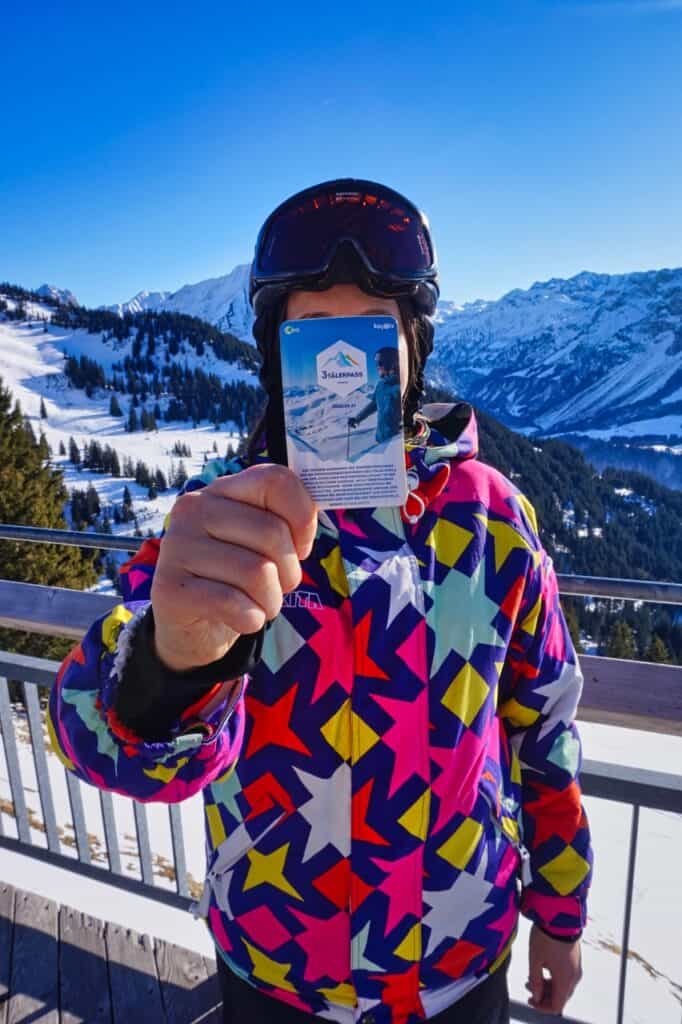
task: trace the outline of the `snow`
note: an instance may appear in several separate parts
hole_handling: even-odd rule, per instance
[[[68,490],[84,489],[92,482],[103,506],[122,500],[124,486],[129,487],[141,530],[159,532],[178,492],[169,490],[149,502],[146,488],[136,485],[131,478],[115,478],[74,467],[65,456],[58,456],[60,440],[67,450],[71,435],[80,447],[94,439],[115,449],[121,459],[127,455],[135,462],[142,460],[153,470],[158,466],[168,479],[172,462],[177,466],[181,457],[171,454],[175,442],[188,445],[193,456],[182,458],[189,476],[198,474],[202,469],[204,453],[209,459],[224,455],[229,444],[236,448],[241,438],[236,428],[216,432],[211,424],[205,423],[194,429],[190,422],[159,422],[157,432],[125,431],[125,417],[109,416],[110,391],[96,392],[90,400],[82,390],[71,387],[63,371],[64,355],[78,357],[82,354],[100,363],[108,374],[115,362],[123,361],[131,342],[104,341],[102,335],[48,325],[47,334],[42,322],[36,323],[37,318],[47,315],[46,307],[26,302],[28,312],[35,320],[27,322],[0,322],[0,379],[20,403],[22,412],[31,419],[36,437],[42,429],[53,452],[52,464],[62,469]],[[176,357],[184,364],[218,374],[224,380],[256,384],[255,375],[236,365],[219,360],[208,348],[200,358],[190,346],[184,355]],[[112,525],[114,533],[131,534],[131,524]],[[45,402],[47,420],[40,419],[41,397]],[[125,407],[130,399],[121,398]]]
[[[197,317],[214,324],[220,329],[232,333],[243,340],[252,341],[251,332],[253,317],[248,300],[249,264],[237,265],[228,275],[184,286],[175,292],[155,292],[141,291],[131,300],[107,308],[121,315],[126,312],[137,312],[141,310],[167,310]]]
[[[52,285],[44,284],[35,291],[46,299],[59,302],[66,305],[78,306],[79,302],[73,293],[66,289],[60,289]]]
[[[662,439],[682,434],[682,417],[673,409],[682,392],[675,384],[681,366],[679,295],[682,284],[682,269],[613,275],[583,272],[570,279],[536,282],[529,290],[516,289],[494,301],[479,300],[461,305],[445,299],[438,303],[434,353],[429,362],[429,379],[452,388],[466,400],[472,400],[501,419],[513,417],[516,428],[530,434],[554,435],[577,430],[594,438],[652,436]],[[251,342],[253,319],[248,302],[248,264],[241,264],[225,276],[187,285],[175,292],[140,292],[134,299],[111,308],[120,313],[142,309],[167,309],[199,316]],[[628,423],[628,406],[640,405]],[[585,420],[599,421],[593,429]],[[512,376],[519,386],[509,386]]]
[[[600,440],[620,439],[625,440],[639,437],[643,435],[665,435],[669,436],[682,434],[682,416],[678,413],[658,416],[654,418],[640,419],[620,424],[609,428],[580,430],[581,435]],[[665,446],[655,446],[657,450],[673,451],[676,455],[681,453],[681,448]],[[560,438],[564,432],[560,432],[555,435]]]
[[[210,957],[215,957],[215,947],[204,923],[185,911],[164,905],[157,900],[129,893],[124,890],[42,862],[33,857],[0,848],[0,880],[17,888],[27,890],[87,913],[101,920],[132,929],[141,934],[148,934]]]

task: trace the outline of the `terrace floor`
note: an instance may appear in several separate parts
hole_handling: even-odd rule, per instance
[[[48,899],[0,882],[0,1024],[155,1024],[160,1021],[175,1024],[218,1024],[222,1019],[222,1007],[215,961],[183,948],[92,917]]]

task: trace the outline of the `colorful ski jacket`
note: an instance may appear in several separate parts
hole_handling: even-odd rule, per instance
[[[591,869],[589,834],[579,790],[580,743],[573,721],[583,680],[559,603],[552,561],[541,547],[532,505],[505,476],[477,460],[477,423],[471,411],[465,429],[452,441],[436,432],[406,451],[412,493],[406,507],[322,512],[313,551],[302,565],[303,579],[265,633],[261,659],[250,675],[186,710],[164,741],[146,742],[117,721],[114,700],[136,621],[149,604],[151,582],[161,539],[149,539],[121,572],[124,601],[91,627],[61,666],[50,704],[52,739],[66,766],[86,782],[145,801],[178,802],[202,790],[205,808],[207,880],[199,905],[221,954],[238,975],[282,1001],[339,1023],[414,1024],[445,1009],[495,970],[507,957],[520,910],[551,934],[568,939],[581,933]],[[216,460],[185,487],[191,491],[241,466]]]

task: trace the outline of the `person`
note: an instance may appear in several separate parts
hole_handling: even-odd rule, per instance
[[[50,701],[50,730],[66,767],[88,783],[144,801],[176,802],[203,793],[208,875],[195,912],[205,918],[216,945],[225,1020],[295,1024],[316,1017],[341,1024],[412,1024],[425,1018],[443,1024],[499,1024],[510,1019],[506,974],[520,910],[531,920],[528,986],[531,1006],[559,1014],[580,978],[580,944],[593,856],[579,789],[580,744],[574,721],[582,678],[558,597],[555,570],[540,541],[533,506],[510,480],[477,459],[477,425],[469,404],[422,405],[425,360],[431,349],[439,278],[428,221],[409,200],[380,183],[341,178],[312,187],[284,202],[268,217],[258,237],[249,286],[267,406],[243,457],[213,461],[185,485],[157,538],[149,538],[120,572],[123,601],[93,624],[62,664]],[[380,314],[394,315],[398,324],[409,492],[405,507],[319,510],[286,464],[277,328],[284,319]]]
[[[377,419],[375,435],[377,443],[387,441],[401,430],[402,413],[401,404],[401,389],[399,373],[399,362],[397,350],[387,346],[378,349],[375,355],[375,362],[378,378],[372,399],[348,421],[349,428],[355,428],[372,413],[377,412]]]

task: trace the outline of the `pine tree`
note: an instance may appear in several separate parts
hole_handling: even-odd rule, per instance
[[[77,466],[80,465],[81,459],[79,448],[72,435],[69,439],[69,459],[73,465]]]
[[[60,440],[59,445],[59,455],[61,456],[65,456],[66,454],[66,449],[63,440]]]
[[[41,458],[46,461],[49,460],[51,452],[45,435],[41,429],[38,445],[38,450]]]
[[[176,488],[181,489],[188,480],[188,476],[184,462],[180,459],[174,478],[171,485]]]
[[[96,490],[92,484],[90,484],[86,492],[86,504],[88,519],[92,522],[100,514],[100,504],[99,497]]]
[[[138,460],[136,464],[135,473],[135,482],[144,487],[149,487],[152,481],[151,473],[149,467],[142,460]]]
[[[40,417],[43,419],[47,419],[47,411],[45,405],[44,400],[41,396],[40,407]]]
[[[613,624],[607,640],[606,656],[613,658],[629,659],[631,660],[636,659],[637,655],[633,632],[630,626],[624,620],[618,620]]]
[[[123,513],[123,522],[129,522],[134,518],[132,498],[128,485],[124,486],[122,505]]]
[[[45,464],[34,438],[26,432],[18,405],[12,406],[12,394],[0,383],[0,522],[66,529],[67,524],[62,513],[68,497],[61,472]],[[96,583],[97,575],[93,564],[99,553],[61,545],[0,541],[0,578],[82,590]],[[63,657],[73,645],[73,641],[0,628],[0,647],[37,656]]]
[[[644,660],[651,662],[666,664],[670,664],[672,660],[668,649],[664,642],[658,634],[654,633],[644,656]]]
[[[114,417],[121,417],[123,414],[117,395],[115,393],[111,395],[110,401],[109,414]]]
[[[126,428],[128,432],[134,432],[138,430],[138,421],[134,406],[131,404],[130,410],[127,422]]]
[[[157,468],[154,475],[154,482],[158,491],[162,493],[168,489],[168,486],[165,475],[161,469]]]

